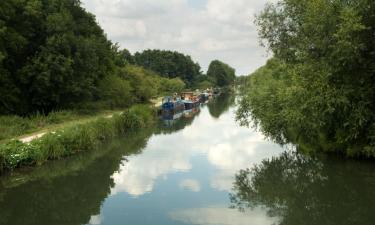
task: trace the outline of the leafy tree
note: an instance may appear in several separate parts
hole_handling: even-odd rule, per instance
[[[207,76],[213,80],[217,85],[221,87],[226,86],[233,84],[233,83],[235,79],[235,71],[233,68],[226,64],[218,60],[215,60],[210,63],[207,73]]]
[[[197,76],[201,75],[201,68],[198,63],[193,62],[190,56],[184,55],[180,53],[176,52],[161,50],[144,50],[146,51],[134,53],[136,54],[134,56],[136,64],[143,67],[154,71],[165,77],[170,78],[175,78],[177,77],[183,80],[188,86],[192,86],[194,81]]]
[[[306,139],[310,138],[312,144],[321,138],[331,143],[322,150],[330,152],[335,151],[350,156],[362,156],[371,157],[375,156],[375,114],[375,90],[374,86],[375,72],[375,50],[374,39],[370,37],[375,31],[373,26],[374,22],[375,2],[366,0],[354,1],[346,1],[336,0],[332,1],[318,0],[308,1],[282,0],[275,4],[268,4],[264,10],[257,18],[256,22],[259,27],[259,32],[264,44],[274,53],[274,58],[264,67],[251,76],[239,113],[239,118],[243,121],[251,115],[258,119],[265,130],[280,139],[285,139],[291,129],[301,138]]]
[[[157,87],[153,81],[153,77],[149,76],[148,77],[147,71],[140,67],[132,66],[128,66],[124,68],[120,71],[120,76],[129,81],[131,86],[133,87],[132,95],[134,99],[135,102],[139,103],[148,101],[151,97],[154,97],[157,93]]]
[[[25,114],[36,111],[48,112],[54,109],[66,106],[73,102],[94,100],[97,95],[97,85],[100,80],[114,71],[112,44],[106,38],[102,30],[96,22],[94,16],[86,12],[80,5],[79,0],[51,0],[47,1],[37,0],[5,0],[0,2],[0,68],[1,72],[0,85],[0,91],[8,93],[0,97],[0,113],[10,113]]]
[[[179,78],[175,78],[171,79],[161,79],[160,88],[161,89],[160,92],[163,93],[170,94],[179,93],[183,91],[185,87],[185,83]]]
[[[133,90],[131,86],[129,81],[126,80],[119,77],[119,76],[112,75],[107,77],[101,81],[99,86],[100,94],[100,99],[105,102],[109,103],[109,104],[111,108],[118,107],[126,107],[130,106],[133,102],[134,101],[132,95]]]
[[[123,67],[127,64],[135,64],[135,62],[134,58],[130,52],[128,51],[130,50],[124,49],[120,50],[120,48],[118,44],[116,42],[116,44],[112,46],[113,50],[115,53],[115,64],[119,67]]]

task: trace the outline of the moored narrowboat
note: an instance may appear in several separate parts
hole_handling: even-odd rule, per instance
[[[194,94],[194,92],[183,92],[182,94],[181,92],[181,97],[183,100],[185,106],[185,110],[189,110],[193,108],[198,107],[200,103],[200,101],[199,97]]]
[[[172,97],[168,96],[169,97],[164,97],[162,104],[162,110],[165,111],[171,112],[175,113],[180,112],[185,110],[185,105],[183,101],[179,98],[175,97]]]

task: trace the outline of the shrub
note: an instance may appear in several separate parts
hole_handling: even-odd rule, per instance
[[[114,75],[106,78],[102,81],[99,88],[100,88],[101,98],[103,101],[108,103],[111,108],[122,107],[127,107],[132,104],[132,97],[131,95],[132,89],[129,82],[124,79],[123,79],[118,76],[114,76]]]

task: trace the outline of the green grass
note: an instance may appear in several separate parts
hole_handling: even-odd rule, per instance
[[[125,111],[121,114],[117,114],[110,118],[101,118],[85,123],[68,126],[57,131],[49,133],[38,139],[34,140],[29,143],[23,143],[17,140],[11,141],[5,144],[0,144],[0,174],[20,167],[41,165],[49,160],[54,160],[76,154],[80,152],[87,151],[98,148],[102,144],[116,137],[138,129],[147,127],[154,122],[154,112],[152,108],[142,105],[136,105]]]
[[[46,116],[41,114],[36,114],[28,117],[10,116],[0,116],[0,142],[3,142],[9,139],[19,137],[23,135],[30,134],[34,132],[47,130],[54,128],[58,128],[62,124],[69,122],[74,121],[74,122],[83,120],[83,121],[94,118],[98,116],[108,114],[116,111],[97,111],[93,113],[88,112],[74,111],[59,111],[57,112],[52,112]]]

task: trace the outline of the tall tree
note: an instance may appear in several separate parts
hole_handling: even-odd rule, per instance
[[[257,90],[258,95],[251,94],[250,87],[243,102],[240,113],[240,117],[245,118],[252,113],[255,118],[258,117],[268,125],[264,126],[273,130],[279,129],[278,137],[287,137],[288,128],[296,129],[299,137],[310,138],[312,143],[316,143],[316,138],[327,140],[336,147],[326,146],[325,151],[336,151],[351,156],[368,156],[375,157],[375,43],[373,36],[375,29],[375,2],[369,0],[349,1],[335,0],[330,1],[322,0],[281,0],[275,4],[268,4],[264,10],[257,18],[256,22],[259,28],[259,33],[265,45],[273,52],[275,59],[271,60],[265,67],[255,73],[250,80],[249,84],[253,90]]]
[[[210,63],[207,73],[207,76],[213,80],[217,85],[223,87],[223,86],[227,86],[234,83],[235,77],[235,70],[227,64],[224,63],[218,60],[215,60]]]
[[[95,21],[95,17],[84,10],[80,5],[80,0],[2,0],[0,4],[0,92],[7,93],[0,96],[0,113],[11,113],[24,114],[35,111],[42,111],[47,112],[59,107],[72,103],[96,98],[97,82],[113,72],[113,52],[111,48],[111,42],[107,40],[102,30]]]
[[[196,78],[201,74],[201,69],[200,65],[192,60],[190,56],[182,54],[177,52],[162,50],[147,50],[142,52],[137,52],[134,57],[137,64],[146,68],[154,71],[168,78],[175,78],[177,77],[181,79],[187,84],[191,86]]]

